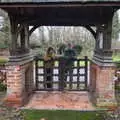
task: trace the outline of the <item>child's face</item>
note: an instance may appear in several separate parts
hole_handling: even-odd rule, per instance
[[[50,49],[49,54],[53,54],[53,50],[51,50]]]

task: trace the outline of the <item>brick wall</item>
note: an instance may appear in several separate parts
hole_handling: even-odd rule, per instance
[[[23,65],[18,65],[6,66],[7,72],[7,95],[5,101],[8,105],[17,106],[21,106],[27,102],[29,97],[28,97],[33,90],[34,89],[33,78],[33,62],[28,62],[30,63],[27,63]]]
[[[97,106],[112,106],[116,105],[114,86],[115,82],[114,83],[113,79],[115,72],[115,68],[113,67],[102,67],[97,65],[93,63],[92,65],[91,63],[91,94],[92,92],[94,99],[95,97],[94,102],[95,102]]]

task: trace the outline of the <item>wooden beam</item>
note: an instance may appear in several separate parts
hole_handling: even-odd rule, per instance
[[[31,35],[35,30],[36,29],[41,25],[36,25],[32,27],[29,31],[29,36],[31,36]]]
[[[94,38],[96,39],[96,33],[89,25],[85,25],[87,26],[83,26],[89,31],[90,31]]]
[[[64,1],[60,2],[59,1],[57,2],[37,2],[35,3],[31,2],[33,3],[27,2],[28,3],[24,2],[20,2],[16,3],[18,2],[14,3],[15,2],[8,3],[10,2],[6,3],[0,3],[0,8],[5,8],[10,7],[8,8],[12,7],[10,8],[15,7],[23,7],[21,8],[26,7],[92,7],[90,6],[94,7],[98,6],[103,7],[120,7],[120,1],[116,1],[116,2],[114,1],[112,1],[110,2],[111,1],[105,2],[106,1],[102,2],[98,1],[100,2],[78,2],[80,1],[76,2],[78,1],[74,2],[73,1],[69,2],[68,1],[66,2],[62,2]]]
[[[59,18],[54,17],[53,19],[51,15],[51,19],[47,18],[43,18],[35,17],[37,18],[30,17],[32,18],[25,18],[25,20],[23,16],[23,18],[16,18],[18,19],[20,24],[24,23],[25,25],[26,23],[30,25],[30,26],[34,26],[38,27],[36,26],[49,25],[53,25],[53,26],[55,25],[62,26],[60,25],[65,26],[71,25],[70,26],[72,25],[73,27],[74,25],[77,26],[77,25],[80,26],[86,25],[95,26],[97,24],[104,24],[106,22],[103,18],[102,20],[98,18],[97,19],[93,19],[91,18],[87,19],[81,18],[82,19],[78,18],[69,17],[67,18],[68,17],[64,18],[66,17],[60,18]]]

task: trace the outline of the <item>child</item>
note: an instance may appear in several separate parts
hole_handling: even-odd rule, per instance
[[[52,88],[52,76],[54,63],[55,53],[54,49],[51,47],[50,46],[47,50],[47,51],[44,57],[45,65],[44,63],[46,76],[46,81],[45,88]]]

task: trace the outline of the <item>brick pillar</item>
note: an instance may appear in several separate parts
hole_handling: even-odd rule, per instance
[[[33,69],[32,65],[33,67],[33,63],[32,61],[24,64],[16,65],[9,65],[5,68],[7,68],[7,94],[5,99],[5,103],[8,105],[13,106],[21,106],[27,102],[30,94],[31,94],[34,88],[33,79]]]
[[[91,94],[92,94],[94,98],[94,102],[95,102],[97,106],[106,106],[110,107],[112,106],[116,106],[115,93],[114,88],[114,84],[113,77],[115,72],[115,68],[111,66],[112,67],[104,66],[100,66],[96,64],[92,63],[91,66],[91,71],[90,69],[91,75],[91,84],[90,82],[91,90]]]

